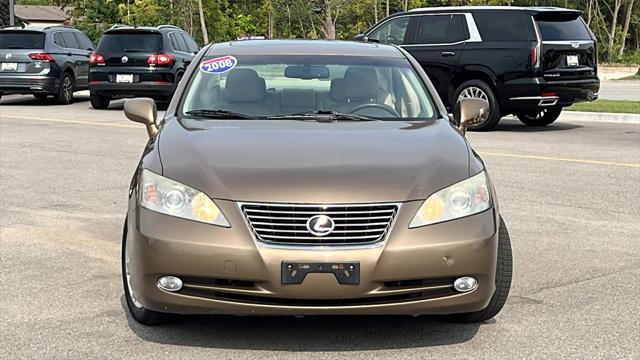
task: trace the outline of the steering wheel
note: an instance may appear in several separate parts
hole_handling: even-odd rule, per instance
[[[388,113],[394,117],[401,117],[401,115],[393,108],[385,104],[371,103],[365,103],[367,104],[362,104],[354,107],[347,112],[349,113],[356,114],[361,110],[370,108],[375,109],[382,110]],[[364,115],[366,114],[362,114],[360,115]]]

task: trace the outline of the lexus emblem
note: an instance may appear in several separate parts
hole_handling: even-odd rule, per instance
[[[315,215],[308,219],[306,226],[308,231],[312,234],[319,237],[328,235],[335,229],[335,224],[333,220],[329,217],[325,215]]]
[[[7,59],[11,59],[12,55],[11,53],[7,53],[5,57]]]
[[[121,59],[122,64],[123,63],[127,63],[129,59],[127,56],[123,56]]]
[[[579,49],[580,43],[578,42],[571,42],[571,45],[572,47],[577,49],[578,47]]]

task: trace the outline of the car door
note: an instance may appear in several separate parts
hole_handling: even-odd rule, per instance
[[[469,32],[466,25],[465,14],[440,14],[436,13],[417,16],[412,18],[410,27],[415,28],[415,37],[411,38],[407,37],[408,42],[402,45],[422,66],[434,85],[439,95],[446,103],[450,96],[450,85],[453,75],[458,71],[457,64],[465,45],[465,41],[469,39]]]
[[[88,84],[88,56],[85,51],[81,51],[80,46],[77,39],[72,31],[64,31],[60,33],[66,45],[65,51],[67,56],[72,64],[75,75],[75,79],[74,79],[76,88],[85,88]]]
[[[82,83],[77,84],[83,86],[88,86],[89,60],[91,53],[95,50],[95,45],[89,40],[87,36],[82,33],[78,32],[73,32],[79,45],[78,53],[83,55],[79,57],[79,60],[76,65],[78,69],[78,73],[82,74]]]

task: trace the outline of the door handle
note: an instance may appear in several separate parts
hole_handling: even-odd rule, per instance
[[[446,57],[448,57],[455,56],[455,52],[445,51],[446,52],[441,52],[441,56]]]

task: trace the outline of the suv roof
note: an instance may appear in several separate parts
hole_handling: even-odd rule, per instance
[[[173,25],[169,25],[147,26],[137,26],[117,24],[104,32],[105,33],[133,30],[144,31],[156,32],[160,32],[163,30],[173,30],[171,31],[180,30],[184,31],[180,27]]]
[[[75,28],[70,26],[57,25],[47,26],[34,26],[30,25],[23,27],[19,26],[7,27],[0,28],[0,31],[18,31],[22,30],[27,31],[38,31],[45,32],[48,30],[58,29],[62,28],[63,29],[73,30],[80,31]]]
[[[417,12],[429,12],[452,11],[480,11],[487,10],[485,11],[497,10],[504,11],[522,11],[534,14],[544,12],[568,12],[583,13],[578,10],[556,7],[529,7],[507,6],[449,6],[447,7],[436,7],[416,8],[408,11],[408,13]]]

